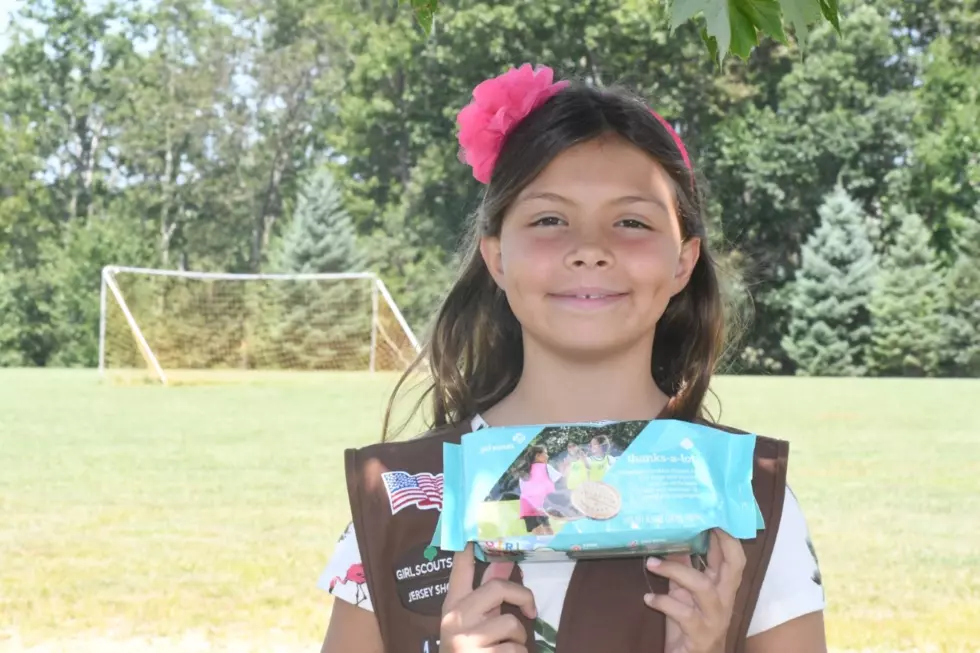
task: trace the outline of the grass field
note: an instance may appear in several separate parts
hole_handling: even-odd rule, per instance
[[[341,450],[377,439],[383,403],[395,377],[362,375],[289,376],[243,384],[172,387],[101,385],[92,371],[0,370],[0,651],[315,651],[328,618],[331,600],[314,585],[348,517]],[[840,650],[980,652],[980,381],[840,380],[722,378],[715,384],[724,406],[723,422],[791,440],[790,480],[807,513],[822,566],[830,606],[827,617],[831,647]]]

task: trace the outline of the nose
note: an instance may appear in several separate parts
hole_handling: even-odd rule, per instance
[[[582,237],[575,243],[566,256],[566,266],[573,268],[603,268],[610,267],[614,261],[612,253],[606,245],[598,238],[588,238]]]

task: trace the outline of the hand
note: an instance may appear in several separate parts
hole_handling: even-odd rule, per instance
[[[733,607],[745,564],[745,556],[741,543],[724,532],[716,529],[712,531],[708,553],[707,567],[703,573],[694,569],[688,556],[669,556],[663,561],[651,557],[647,566],[650,571],[670,580],[668,593],[663,595],[647,594],[643,599],[649,607],[664,613],[667,617],[666,626],[665,653],[724,653]]]
[[[537,617],[533,596],[527,588],[508,580],[515,563],[491,563],[484,574],[479,587],[473,590],[475,563],[472,542],[464,550],[455,555],[447,592],[443,608],[440,637],[440,653],[527,653],[527,634],[520,620],[513,615],[501,613],[501,606],[506,603],[516,606],[530,619]]]

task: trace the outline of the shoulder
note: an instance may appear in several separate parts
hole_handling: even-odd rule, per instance
[[[751,621],[748,634],[750,636],[766,631],[798,617],[823,610],[825,606],[825,595],[822,576],[815,548],[802,507],[793,492],[787,486],[782,513],[772,553]]]
[[[350,490],[357,486],[361,490],[371,490],[376,485],[376,479],[391,477],[396,474],[393,470],[414,474],[422,472],[433,473],[441,472],[443,444],[448,443],[458,443],[463,434],[470,430],[469,424],[455,424],[433,428],[412,439],[378,442],[358,448],[353,448],[345,450],[345,466]]]

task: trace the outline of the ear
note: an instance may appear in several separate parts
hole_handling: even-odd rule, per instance
[[[481,255],[490,274],[499,287],[503,287],[503,278],[504,274],[502,260],[501,245],[499,237],[489,236],[483,236],[480,241],[480,249]]]
[[[683,290],[687,285],[695,267],[699,259],[701,246],[701,239],[697,237],[692,237],[683,242],[675,273],[671,295],[674,296]]]

